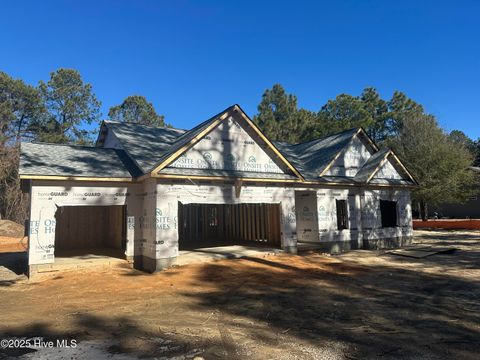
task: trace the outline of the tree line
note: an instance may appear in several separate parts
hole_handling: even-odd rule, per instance
[[[468,138],[463,132],[457,130],[447,133],[441,129],[433,115],[426,113],[422,106],[401,92],[395,91],[391,99],[384,100],[374,88],[367,88],[358,96],[340,94],[315,111],[299,108],[296,95],[287,93],[281,85],[277,84],[265,91],[259,104],[254,120],[270,139],[294,143],[306,141],[355,127],[363,127],[378,145],[392,147],[422,185],[414,191],[414,202],[420,206],[423,217],[427,216],[428,206],[444,201],[452,202],[463,201],[471,195],[476,181],[468,167],[480,164],[480,141]],[[25,200],[21,194],[18,176],[19,142],[31,140],[54,143],[92,144],[96,130],[88,130],[88,125],[98,124],[101,118],[100,103],[93,91],[92,85],[84,82],[79,72],[73,69],[60,69],[51,73],[47,82],[39,81],[38,86],[33,86],[0,71],[0,217],[20,222],[26,217]],[[109,109],[108,118],[116,121],[137,123],[152,126],[168,126],[163,115],[158,114],[154,107],[144,96],[134,95],[126,97],[123,102]]]
[[[88,131],[86,125],[93,125],[99,122],[101,115],[100,109],[101,103],[93,92],[92,85],[84,82],[79,72],[72,69],[60,69],[51,73],[48,82],[39,81],[38,86],[32,86],[19,79],[15,79],[4,72],[0,72],[0,219],[4,218],[19,222],[26,218],[26,211],[25,200],[20,190],[20,182],[18,177],[19,145],[20,141],[36,141],[65,144],[69,143],[87,145],[93,143],[96,130]],[[111,107],[108,113],[108,119],[125,122],[132,122],[154,126],[165,126],[164,116],[158,114],[153,105],[142,96],[134,95],[126,98],[121,104]]]
[[[379,145],[392,148],[413,174],[421,186],[413,191],[413,203],[423,219],[427,219],[429,206],[444,203],[464,202],[478,191],[478,180],[469,168],[473,166],[480,166],[480,139],[474,141],[458,129],[447,133],[440,127],[434,115],[427,113],[423,106],[399,91],[395,91],[390,99],[382,99],[376,89],[371,87],[365,88],[359,96],[340,94],[334,99],[329,100],[316,112],[297,107],[297,96],[287,93],[281,85],[277,84],[264,92],[254,120],[270,139],[294,143],[307,141],[355,127],[363,127],[371,138]]]

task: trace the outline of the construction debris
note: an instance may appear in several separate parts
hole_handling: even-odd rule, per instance
[[[442,253],[443,254],[450,254],[458,250],[457,248],[447,247],[439,248],[441,247],[410,247],[408,248],[398,249],[387,252],[390,254],[407,257],[416,258],[424,258],[433,255]]]

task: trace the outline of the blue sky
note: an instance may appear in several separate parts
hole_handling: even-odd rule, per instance
[[[389,98],[394,90],[400,90],[424,105],[428,112],[435,114],[444,128],[461,130],[474,139],[480,136],[480,1],[266,1],[66,1],[3,1],[0,14],[0,70],[33,84],[48,78],[50,72],[61,67],[78,69],[103,103],[102,110],[105,118],[110,107],[119,103],[128,95],[137,94],[146,96],[167,121],[180,128],[188,128],[237,102],[253,117],[264,90],[277,82],[298,96],[300,106],[316,111],[329,99],[341,93],[357,95],[367,86],[376,87],[384,98]]]

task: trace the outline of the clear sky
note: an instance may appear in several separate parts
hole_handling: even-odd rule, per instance
[[[400,90],[425,106],[427,111],[436,115],[440,122],[447,130],[460,129],[473,138],[480,137],[480,1],[285,1],[117,1],[20,1],[3,1],[0,8],[0,70],[35,85],[41,80],[48,80],[49,73],[61,67],[74,68],[80,71],[85,81],[91,83],[97,96],[102,102],[102,110],[105,118],[110,107],[119,103],[128,95],[137,94],[146,96],[167,121],[180,128],[188,128],[237,102],[253,117],[264,90],[279,82],[289,91],[297,95],[301,107],[316,111],[329,99],[341,93],[357,95],[367,86],[376,87],[384,98],[389,98],[394,90]]]

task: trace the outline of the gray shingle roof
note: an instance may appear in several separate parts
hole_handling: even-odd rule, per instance
[[[105,121],[106,125],[118,138],[127,152],[139,166],[144,173],[149,172],[179,149],[188,143],[219,117],[236,107],[233,105],[188,131],[169,128],[154,128],[146,126],[124,123]],[[357,132],[359,128],[354,128],[330,136],[299,144],[290,144],[279,142],[272,142],[282,154],[306,179],[319,180],[319,175],[333,159],[337,153],[346,147]]]
[[[163,127],[151,127],[137,124],[108,121],[104,122],[109,130],[111,130],[119,140],[126,151],[138,165],[143,173],[148,173],[169,156],[189,142],[206,128],[221,115],[233,109],[236,105],[233,105],[196,126],[188,131],[173,128]]]
[[[96,147],[31,143],[22,143],[20,175],[48,175],[98,177],[136,177],[148,173],[174,153],[188,143],[215,121],[220,116],[234,109],[238,105],[233,105],[188,131],[164,127],[159,128],[136,124],[110,121],[105,121],[104,126],[115,135],[121,144],[122,150]],[[282,154],[302,175],[305,179],[328,183],[359,184],[364,183],[390,150],[386,149],[375,152],[359,171],[355,177],[319,176],[332,161],[339,152],[346,148],[359,129],[355,128],[304,143],[290,144],[279,142],[272,143]],[[273,174],[205,169],[173,169],[165,168],[160,171],[164,174],[240,177],[278,179],[298,179],[290,174]]]
[[[105,121],[107,128],[112,131],[121,143],[123,148],[131,157],[136,163],[142,172],[145,173],[152,169],[159,159],[165,154],[170,153],[171,149],[175,142],[185,134],[185,130],[163,127],[153,127],[130,123],[124,123],[109,121]]]
[[[172,143],[170,148],[168,152],[163,153],[156,161],[151,163],[148,170],[152,170],[158,165],[164,161],[169,156],[174,153],[188,143],[215,121],[218,117],[227,112],[233,109],[236,106],[234,105],[217,114],[188,131],[187,131],[176,139],[176,141]]]
[[[385,157],[390,150],[391,149],[385,148],[375,153],[371,156],[357,173],[354,178],[354,180],[361,183],[366,182],[374,170],[378,167]]]
[[[42,143],[21,143],[21,151],[19,173],[22,175],[42,175],[65,176],[94,177],[127,178],[139,175],[139,171],[131,160],[123,150],[108,149],[104,148],[69,145],[48,144]]]
[[[339,152],[347,146],[359,128],[354,128],[342,132],[318,139],[303,143],[297,144],[290,144],[279,142],[273,143],[279,150],[297,169],[306,179],[314,180],[318,180],[319,174],[323,171]]]

